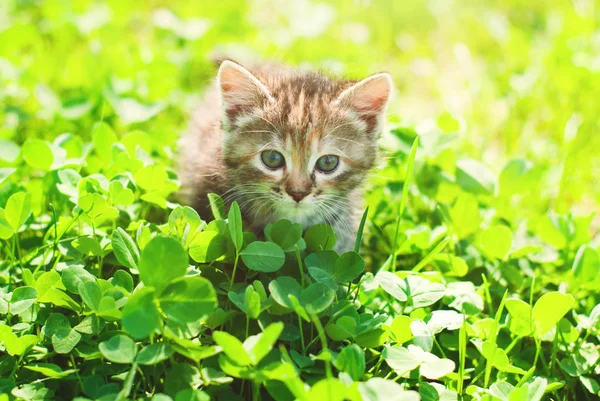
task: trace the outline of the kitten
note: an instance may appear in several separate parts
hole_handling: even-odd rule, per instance
[[[281,66],[265,65],[249,70],[229,60],[221,62],[216,84],[208,90],[203,103],[195,115],[188,133],[182,137],[180,151],[181,178],[189,201],[206,221],[212,218],[206,194],[213,192],[220,195],[228,204],[237,201],[243,213],[245,228],[261,235],[265,225],[284,218],[299,223],[305,228],[318,223],[330,223],[337,235],[336,249],[340,252],[352,249],[358,221],[362,212],[362,184],[368,172],[375,164],[377,152],[377,140],[381,132],[386,107],[392,91],[392,81],[388,73],[378,73],[358,82],[330,78],[320,74]]]

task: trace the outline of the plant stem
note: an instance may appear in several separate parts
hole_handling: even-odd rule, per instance
[[[458,395],[462,398],[464,382],[465,369],[466,355],[467,337],[466,320],[465,315],[463,315],[463,322],[459,330],[459,364],[457,390]]]
[[[319,338],[321,342],[322,348],[322,352],[326,352],[330,355],[327,344],[327,340],[324,332],[323,327],[317,315],[313,313],[309,313],[313,322],[317,329]],[[327,378],[332,378],[332,374],[331,361],[327,358],[325,358],[325,364],[326,374]]]
[[[298,314],[298,320],[300,335],[302,348],[303,354],[304,355],[306,351],[305,341],[303,332],[302,321],[301,317]]]
[[[304,277],[303,266],[299,249],[297,245],[296,246],[296,255],[299,271],[300,272],[301,284],[302,288],[305,288],[305,281]]]
[[[236,250],[236,255],[235,259],[234,264],[232,275],[230,281],[229,290],[227,291],[231,291],[233,285],[236,272],[239,258],[239,254]]]
[[[84,388],[84,386],[82,380],[79,374],[79,371],[76,364],[74,359],[73,354],[70,354],[70,360],[72,365],[75,370],[75,373],[81,389],[82,392]]]
[[[80,210],[78,214],[72,218],[63,231],[59,236],[54,238],[52,250],[54,251],[56,250],[56,246],[60,241],[63,235],[67,233],[71,227],[79,218],[83,214],[83,210]],[[33,272],[34,274],[44,265],[46,261],[47,253],[50,248],[48,247],[44,253],[42,259],[41,263],[35,268]],[[55,226],[55,233],[57,233],[57,229]],[[56,221],[55,224],[56,226]],[[77,237],[78,238],[81,236]]]
[[[14,237],[16,246],[16,251],[18,263],[20,267],[23,267],[21,263],[21,252],[20,243],[18,235],[18,233],[15,233]]]
[[[127,400],[130,394],[133,384],[133,382],[136,372],[138,366],[136,362],[134,362],[131,367],[124,382],[122,390],[118,394],[115,401],[122,401]]]

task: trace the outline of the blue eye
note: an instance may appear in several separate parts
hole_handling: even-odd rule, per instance
[[[272,169],[278,169],[284,166],[285,162],[284,158],[282,154],[276,151],[272,150],[266,150],[261,153],[261,159],[264,164],[268,167]]]
[[[322,172],[327,173],[333,172],[337,167],[339,163],[339,157],[334,155],[326,155],[321,157],[317,160],[316,165],[317,169]]]

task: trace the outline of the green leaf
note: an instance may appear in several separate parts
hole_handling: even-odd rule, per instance
[[[443,253],[445,254],[439,254],[434,256],[432,261],[435,266],[444,274],[448,276],[455,277],[461,277],[465,276],[469,272],[469,268],[467,264],[463,258],[454,255]]]
[[[430,357],[421,364],[420,368],[419,373],[426,378],[432,380],[437,380],[453,372],[455,368],[455,364],[452,360],[448,359],[443,359],[439,358],[432,354],[429,354]]]
[[[120,264],[126,267],[137,271],[140,258],[140,254],[137,246],[131,237],[126,231],[119,227],[113,233],[111,238],[113,251]]]
[[[130,338],[124,335],[115,335],[108,340],[100,343],[98,347],[104,358],[112,362],[122,364],[129,364],[134,362],[137,351],[137,347],[134,341]]]
[[[173,210],[169,216],[169,227],[172,233],[174,233],[187,244],[191,238],[202,224],[203,223],[197,212],[193,209],[187,206],[182,207],[180,206]]]
[[[482,220],[479,211],[477,200],[473,195],[466,193],[460,193],[457,198],[449,213],[452,221],[452,228],[459,238],[464,238],[478,229]]]
[[[481,346],[481,352],[484,357],[496,368],[501,371],[505,371],[509,367],[510,363],[508,357],[503,349],[499,348],[496,344],[490,341],[484,341]]]
[[[532,334],[534,330],[534,328],[531,317],[532,309],[530,305],[519,299],[506,299],[505,305],[510,315],[510,321],[509,328],[512,333],[521,336],[528,336]]]
[[[36,363],[34,364],[29,364],[23,367],[29,370],[37,372],[47,377],[55,379],[59,379],[68,376],[76,371],[75,369],[71,369],[64,371],[58,365],[50,363]]]
[[[536,184],[537,178],[535,174],[533,174],[533,164],[531,161],[523,159],[512,159],[505,166],[499,177],[499,185],[500,193],[508,195],[525,193],[530,190]]]
[[[89,237],[80,237],[72,242],[73,247],[83,254],[85,255],[102,256],[103,250],[102,252],[102,247],[99,241],[93,238]]]
[[[396,343],[401,344],[410,341],[413,337],[410,327],[412,320],[410,317],[402,315],[404,316],[398,316],[393,320],[389,329],[391,333],[391,337]]]
[[[546,391],[548,386],[548,381],[544,378],[538,377],[532,382],[527,384],[528,390],[528,394],[527,401],[541,401]],[[598,391],[600,391],[600,386],[598,386]]]
[[[586,245],[582,245],[578,250],[574,260],[573,265],[571,270],[575,278],[576,278],[584,284],[593,282],[599,278],[600,274],[600,256],[596,250]]]
[[[94,129],[92,137],[92,143],[93,143],[95,152],[105,165],[109,163],[112,159],[112,145],[117,142],[118,139],[113,129],[107,124],[103,122],[99,122]]]
[[[334,296],[334,291],[329,288],[324,284],[320,283],[314,283],[304,289],[300,295],[299,301],[309,314],[313,313],[318,314],[325,310],[333,302]]]
[[[71,328],[68,318],[64,315],[59,313],[52,313],[47,317],[45,324],[42,329],[43,334],[47,337],[51,337],[55,334],[66,334]]]
[[[28,139],[23,145],[21,149],[23,158],[29,166],[35,169],[46,171],[49,171],[54,161],[54,156],[52,148],[48,142],[38,139]]]
[[[564,294],[557,292],[551,292],[543,295],[535,304],[532,313],[535,329],[535,335],[540,338],[555,326],[575,304],[575,300],[571,294]]]
[[[149,242],[142,252],[139,264],[139,272],[141,278],[145,285],[155,287],[158,293],[163,289],[174,279],[184,275],[189,264],[188,256],[180,242],[173,238],[167,237],[156,237]]]
[[[334,322],[330,321],[325,328],[327,335],[335,341],[341,341],[352,337],[355,335],[358,324],[354,318],[350,316],[342,316]]]
[[[596,395],[600,394],[600,383],[595,379],[591,377],[585,376],[580,376],[579,379],[582,385],[591,393]],[[537,398],[536,397],[536,401],[541,399],[541,397]],[[539,394],[539,391],[535,394]],[[530,391],[531,393],[531,388]],[[542,393],[543,395],[543,390]]]
[[[224,353],[239,366],[247,366],[253,363],[250,354],[246,350],[241,342],[235,337],[228,333],[220,331],[214,331],[213,334],[213,338],[217,345],[218,345],[222,348]]]
[[[97,315],[107,321],[112,321],[120,319],[122,315],[118,308],[117,304],[114,298],[110,296],[103,296],[100,300],[97,310]]]
[[[382,355],[387,364],[399,375],[401,376],[419,367],[421,360],[414,355],[406,347],[392,347],[388,346],[383,349]]]
[[[338,289],[337,283],[345,283],[353,280],[359,276],[364,269],[364,261],[358,254],[352,251],[347,252],[340,257],[335,251],[329,250],[324,250],[308,255],[305,259],[305,263],[311,276],[318,282],[325,284],[334,291]]]
[[[241,212],[239,206],[237,202],[233,202],[230,208],[228,216],[228,227],[231,238],[237,252],[241,252],[240,251],[243,245],[243,236],[242,221]]]
[[[2,184],[7,178],[13,174],[16,170],[15,168],[0,168],[0,184]]]
[[[80,295],[82,299],[88,307],[94,311],[98,311],[100,303],[102,296],[101,289],[95,281],[86,281],[78,284],[78,290]]]
[[[170,344],[163,342],[151,344],[141,349],[137,356],[135,360],[138,364],[143,365],[155,365],[169,358],[173,355],[173,350]]]
[[[50,272],[45,272],[38,277],[35,283],[35,287],[38,295],[37,302],[51,302],[51,298],[52,292],[59,290],[64,290],[65,288],[62,283],[61,276],[55,271],[48,271]]]
[[[306,310],[301,304],[298,298],[291,294],[288,295],[289,300],[293,307],[293,309],[298,315],[300,317],[306,321],[308,322],[311,320]]]
[[[333,290],[337,290],[338,286],[333,276],[335,275],[335,267],[336,263],[339,258],[338,254],[332,250],[325,250],[312,253],[305,258],[305,264],[310,274],[316,281],[324,284]]]
[[[363,401],[386,401],[390,400],[399,401],[420,401],[419,393],[412,391],[405,391],[402,386],[394,381],[376,377],[374,377],[365,382],[358,385],[358,388]]]
[[[123,270],[117,270],[114,274],[110,281],[114,286],[119,286],[129,292],[132,292],[134,287],[133,277],[130,274]]]
[[[271,350],[284,329],[284,325],[281,321],[276,323],[273,323],[263,330],[263,332],[255,336],[251,336],[246,339],[243,344],[244,348],[248,351],[254,365],[257,365]]]
[[[228,238],[217,231],[204,231],[195,235],[189,247],[189,253],[193,260],[199,263],[208,263],[219,259],[227,253],[228,249]]]
[[[254,287],[248,286],[245,291],[244,296],[244,307],[249,317],[253,319],[257,319],[261,311],[261,297],[258,292],[255,291]]]
[[[278,221],[274,224],[269,226],[269,229],[265,228],[265,232],[269,240],[276,243],[278,245],[286,252],[294,251],[296,246],[302,237],[303,230],[301,224],[293,223],[289,220],[284,219]]]
[[[304,240],[305,238],[307,248],[307,252],[311,253],[316,252],[322,250],[333,249],[337,241],[337,237],[334,231],[329,225],[325,224],[318,224],[309,228],[304,235]]]
[[[355,344],[351,344],[351,345],[344,347],[337,357],[334,360],[334,366],[340,371],[346,372],[353,380],[360,381],[365,372],[366,365],[364,352],[360,347]]]
[[[479,235],[478,240],[479,246],[483,253],[490,258],[504,259],[509,252],[511,248],[513,236],[511,229],[503,225],[496,225],[482,231]]]
[[[428,280],[418,276],[408,276],[400,285],[403,292],[408,295],[408,299],[412,304],[414,308],[420,308],[429,306],[441,299],[444,295],[445,287],[442,283],[433,283]]]
[[[79,285],[84,282],[90,281],[94,281],[97,279],[93,275],[83,268],[75,265],[76,266],[70,266],[66,269],[61,272],[62,276],[62,281],[67,290],[68,291],[75,294],[79,294]]]
[[[155,291],[151,288],[143,288],[135,293],[127,302],[122,311],[122,321],[124,329],[135,339],[142,339],[160,328],[161,320],[159,312],[154,302],[154,295]]]
[[[97,334],[101,331],[104,326],[104,321],[100,319],[96,314],[92,314],[87,316],[77,325],[73,328],[77,331],[84,334]]]
[[[5,210],[1,208],[0,209],[0,239],[4,239],[5,240],[9,239],[14,235],[14,231],[12,227],[8,222],[5,215]]]
[[[347,282],[352,281],[358,277],[363,271],[365,266],[364,260],[357,252],[350,251],[341,255],[339,259],[335,262],[334,269],[334,279],[338,282],[344,283]]]
[[[207,316],[215,310],[217,306],[217,298],[215,290],[211,282],[204,278],[199,276],[177,278],[171,282],[160,295],[159,299],[161,308],[168,318],[183,323],[189,323],[197,321]]]
[[[25,353],[31,349],[31,347],[38,343],[39,339],[37,335],[27,334],[19,337],[15,334],[9,331],[5,333],[0,332],[0,339],[3,339],[3,344],[5,348],[9,355],[25,355]]]
[[[8,200],[4,211],[5,215],[4,217],[13,229],[15,233],[24,224],[31,214],[32,210],[31,201],[31,193],[19,192],[12,195]]]
[[[209,201],[210,207],[215,220],[225,220],[225,204],[223,200],[218,195],[210,192],[207,196]]]
[[[19,314],[27,310],[30,306],[34,304],[37,298],[38,294],[36,289],[28,286],[24,286],[15,289],[12,294],[9,305],[9,312],[14,315],[15,314]]]
[[[600,304],[597,304],[592,310],[589,316],[590,322],[590,327],[595,328],[600,331]]]
[[[379,285],[382,288],[389,294],[401,302],[405,302],[409,299],[403,289],[405,286],[404,282],[396,275],[390,272],[381,271],[375,276],[375,280]]]
[[[325,378],[315,383],[311,388],[306,398],[307,400],[340,401],[344,401],[346,397],[347,388],[340,380],[332,378]]]
[[[294,278],[286,276],[281,276],[270,282],[268,287],[271,294],[276,303],[289,309],[293,309],[293,305],[289,299],[289,295],[292,295],[299,299],[302,292],[302,289],[300,285]]]
[[[73,329],[69,328],[69,331],[60,331],[56,333],[52,336],[52,344],[56,353],[61,354],[66,354],[70,353],[73,349],[79,342],[81,340],[81,336],[78,332]]]
[[[262,272],[274,272],[280,269],[285,264],[285,254],[281,248],[277,244],[270,242],[265,242],[257,241],[249,244],[245,249],[241,251],[240,255],[244,263],[249,269]]]
[[[135,198],[134,194],[132,190],[126,187],[119,181],[114,181],[110,183],[109,192],[110,198],[113,204],[118,205],[124,206],[128,206],[134,203]]]
[[[484,164],[475,160],[467,159],[457,161],[456,166],[456,180],[458,185],[464,190],[477,195],[481,194],[486,195],[490,195],[494,194],[495,188],[496,178],[493,172]]]

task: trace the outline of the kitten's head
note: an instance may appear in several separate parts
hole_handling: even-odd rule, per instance
[[[218,76],[222,107],[223,153],[231,188],[227,196],[229,200],[237,200],[246,215],[265,223],[284,218],[306,225],[322,222],[333,223],[339,216],[348,214],[349,195],[362,183],[368,171],[374,165],[377,151],[376,141],[380,133],[385,111],[392,89],[391,77],[386,73],[375,74],[359,82],[335,80],[315,73],[281,69],[249,71],[236,63],[227,60],[221,64]]]

